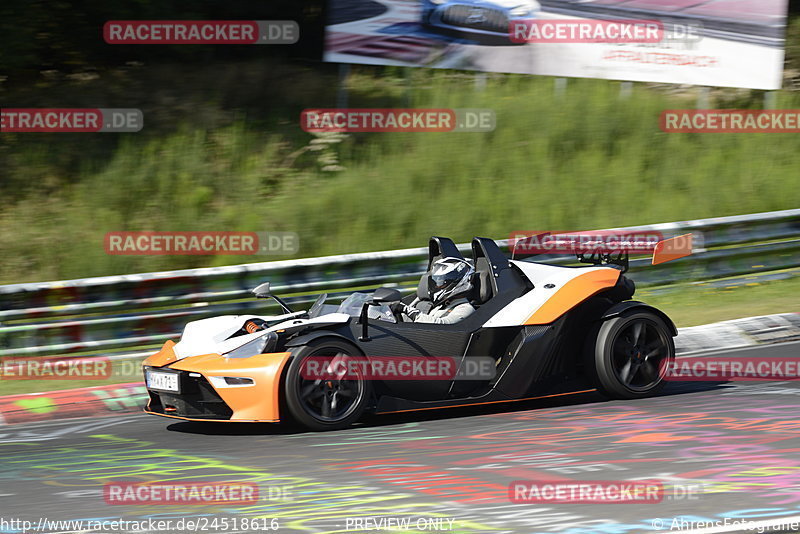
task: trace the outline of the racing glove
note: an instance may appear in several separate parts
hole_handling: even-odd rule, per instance
[[[392,312],[396,314],[402,314],[404,315],[413,321],[421,313],[418,309],[399,301],[389,305]]]

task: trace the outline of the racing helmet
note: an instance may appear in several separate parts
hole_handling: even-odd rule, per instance
[[[448,257],[437,260],[432,264],[428,282],[429,296],[434,306],[468,293],[472,288],[471,276],[475,271],[471,264],[464,259]]]

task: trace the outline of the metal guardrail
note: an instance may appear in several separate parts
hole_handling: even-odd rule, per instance
[[[224,314],[269,313],[271,304],[251,298],[250,289],[268,279],[277,293],[288,296],[288,301],[299,304],[310,302],[316,293],[349,290],[392,284],[414,288],[427,263],[427,247],[412,249],[249,264],[232,266],[0,286],[0,356],[69,354],[93,351],[112,352],[156,345],[178,336],[187,321]],[[800,266],[800,209],[614,229],[629,231],[659,231],[668,236],[692,232],[703,237],[703,249],[691,257],[658,266],[649,266],[649,259],[632,259],[629,276],[641,287],[734,276]],[[567,263],[570,258],[551,258],[546,263]],[[508,241],[497,241],[507,251]],[[468,252],[469,243],[458,247]]]

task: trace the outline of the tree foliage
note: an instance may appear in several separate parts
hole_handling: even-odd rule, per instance
[[[210,60],[255,58],[266,55],[284,55],[314,59],[320,58],[324,27],[322,16],[324,0],[307,1],[289,0],[201,0],[189,2],[182,0],[3,0],[0,4],[0,73],[12,79],[35,76],[42,71],[53,70],[70,73],[118,65],[133,61],[149,61],[167,55],[181,62],[202,64]],[[297,45],[282,47],[214,46],[201,45],[164,47],[160,46],[107,45],[102,38],[103,25],[110,20],[296,20],[301,26],[301,40]]]

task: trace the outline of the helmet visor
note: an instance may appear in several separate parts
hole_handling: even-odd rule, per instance
[[[460,281],[464,273],[465,269],[454,269],[449,271],[440,273],[432,273],[430,276],[431,288],[435,290],[440,290],[450,286],[454,285]]]

